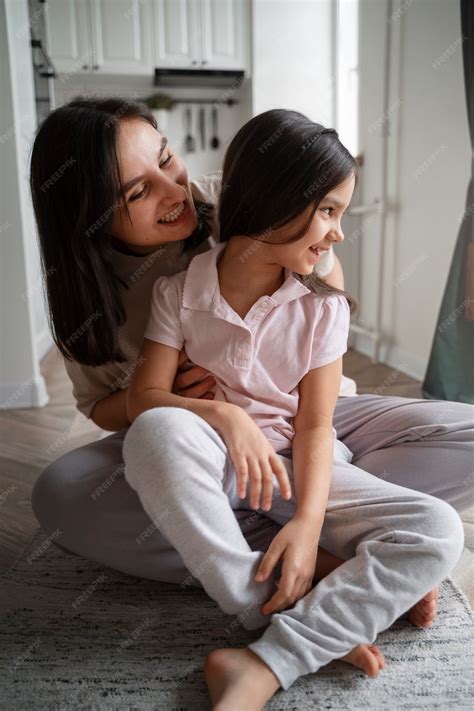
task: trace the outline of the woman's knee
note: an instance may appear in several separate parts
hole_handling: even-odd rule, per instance
[[[50,533],[58,528],[59,523],[64,504],[63,500],[65,493],[65,473],[67,470],[62,465],[63,456],[60,459],[46,467],[39,476],[34,484],[31,497],[32,509],[37,520],[45,532]]]
[[[78,512],[83,511],[86,503],[93,501],[94,492],[105,480],[115,478],[123,474],[122,446],[123,432],[114,434],[66,453],[46,467],[35,482],[32,492],[31,501],[34,514],[44,530],[49,533],[59,528],[66,529],[72,525],[72,521],[77,519]]]

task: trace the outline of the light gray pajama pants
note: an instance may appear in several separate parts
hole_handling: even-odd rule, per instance
[[[336,463],[320,546],[347,561],[319,583],[293,610],[274,615],[262,637],[250,647],[266,661],[286,689],[300,675],[315,670],[330,660],[341,657],[359,642],[373,642],[378,634],[454,568],[462,550],[463,534],[458,512],[474,503],[474,427],[472,406],[466,404],[371,395],[338,398],[333,422],[339,438],[353,453],[352,464]],[[155,474],[145,492],[148,475],[134,475],[142,491],[142,502],[123,476],[122,446],[124,431],[63,455],[40,475],[33,490],[32,503],[37,519],[48,534],[60,530],[57,543],[75,553],[136,576],[188,585],[191,571],[216,586],[216,600],[227,590],[224,603],[250,625],[257,608],[252,594],[261,594],[265,584],[254,585],[250,574],[245,585],[241,567],[229,579],[215,580],[216,571],[209,554],[181,551],[177,552],[158,528],[170,524],[163,500],[156,496],[156,482],[180,483],[179,488],[168,486],[168,498],[188,507],[195,476],[177,468],[177,454],[171,466],[160,458],[164,445],[159,445],[157,432],[146,441],[138,455],[148,458],[156,451]],[[234,539],[241,547],[235,555],[249,566],[249,547],[258,561],[280,527],[264,515],[242,510],[232,512],[239,525],[235,530],[230,517],[225,516],[225,525],[233,531],[231,539],[212,539],[218,552],[224,544],[234,549]],[[206,500],[205,509],[211,507],[214,498],[230,509],[223,487],[225,478],[221,473],[221,484],[211,476],[225,456],[221,439],[210,428],[205,439],[215,451],[198,489]],[[136,421],[136,439],[142,426],[154,429],[153,412]],[[156,524],[143,509],[157,506]],[[198,510],[194,525],[202,531],[203,512]],[[187,569],[182,554],[195,556]],[[196,447],[190,442],[190,456],[196,455]],[[235,537],[240,531],[248,545]],[[221,512],[215,526],[223,525]],[[204,516],[205,530],[209,531],[209,521]],[[213,494],[208,501],[204,494],[209,490]]]
[[[186,410],[175,408],[157,408],[141,414],[128,431],[124,443],[125,476],[131,487],[137,491],[145,511],[181,556],[186,566],[225,613],[237,616],[245,628],[254,629],[269,625],[268,630],[249,647],[263,659],[286,690],[300,675],[313,672],[333,659],[341,657],[359,643],[373,643],[378,635],[449,573],[461,555],[463,547],[463,528],[461,519],[452,507],[438,499],[383,481],[340,459],[335,459],[326,515],[321,534],[321,545],[334,554],[348,560],[325,578],[291,609],[278,614],[263,616],[259,608],[277,590],[275,574],[263,583],[255,583],[254,576],[263,554],[251,550],[241,533],[233,512],[234,507],[251,509],[248,499],[240,500],[236,494],[235,471],[222,438],[205,420]],[[289,502],[276,495],[272,509],[265,515],[282,525],[291,519],[295,511],[294,497]],[[292,481],[291,459],[281,458]],[[274,476],[275,491],[279,484]]]

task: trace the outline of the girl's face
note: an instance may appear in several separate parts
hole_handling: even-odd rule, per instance
[[[145,120],[133,118],[120,121],[117,150],[122,182],[130,218],[128,218],[123,206],[118,206],[112,219],[112,233],[116,238],[130,246],[133,251],[139,253],[153,252],[159,245],[184,239],[192,234],[197,225],[197,217],[186,169],[177,154],[170,150],[166,139]]]
[[[355,176],[353,175],[328,193],[320,202],[307,231],[299,240],[285,244],[281,244],[298,230],[302,228],[308,219],[313,206],[309,205],[307,209],[287,225],[274,231],[271,236],[272,244],[265,245],[269,249],[268,255],[272,262],[302,275],[310,275],[319,261],[323,252],[328,250],[336,243],[342,242],[344,238],[341,225],[341,219],[351,200],[355,184]]]

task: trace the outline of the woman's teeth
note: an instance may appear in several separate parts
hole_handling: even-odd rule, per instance
[[[181,215],[185,208],[185,203],[183,202],[178,205],[178,206],[158,220],[158,222],[163,223],[168,223],[176,221],[180,215]]]
[[[310,250],[318,255],[320,254],[320,249],[316,247],[310,247]]]

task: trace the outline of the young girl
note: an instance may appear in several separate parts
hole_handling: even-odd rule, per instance
[[[224,611],[237,613],[247,629],[265,625],[265,614],[291,607],[311,589],[316,570],[318,547],[331,481],[333,457],[350,461],[353,455],[336,437],[332,419],[342,373],[342,357],[347,345],[352,297],[312,276],[321,254],[343,239],[340,219],[350,202],[356,180],[356,163],[331,129],[326,129],[291,111],[273,110],[255,117],[239,131],[228,148],[224,164],[222,193],[219,211],[220,245],[194,258],[186,272],[156,280],[144,346],[128,393],[128,411],[131,422],[151,408],[165,408],[168,425],[176,415],[179,426],[187,427],[181,408],[200,417],[208,425],[199,444],[204,454],[207,439],[221,436],[224,470],[223,488],[231,508],[260,508],[283,526],[256,570],[239,570],[247,596],[240,597],[240,609],[225,597],[220,585],[227,544],[223,535],[218,546],[212,541],[214,522],[203,516],[201,540],[195,542],[202,556],[203,544],[214,547],[216,575],[208,574],[202,584]],[[214,400],[192,400],[171,392],[183,345],[190,359],[216,378]],[[192,485],[187,490],[186,471],[180,468],[180,453],[176,450],[176,476],[184,477],[182,496],[193,496]],[[260,609],[254,600],[266,599],[276,582],[276,565],[282,561],[281,578],[271,600]],[[168,513],[155,524],[173,539],[173,516]],[[361,645],[344,659],[356,664]],[[372,645],[372,653],[383,667],[381,653]],[[214,566],[214,559],[188,569]],[[293,130],[295,116],[299,116],[298,130]],[[181,540],[187,536],[180,523]],[[131,486],[134,478],[126,467]],[[127,463],[127,439],[124,454]]]

